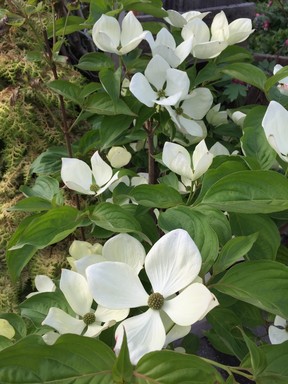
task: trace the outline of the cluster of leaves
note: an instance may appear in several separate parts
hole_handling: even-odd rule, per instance
[[[249,46],[251,50],[255,52],[283,56],[287,56],[288,52],[287,26],[288,6],[287,1],[278,0],[270,1],[256,1],[256,15],[253,22],[255,30],[255,32],[249,41]]]
[[[59,80],[56,69],[64,60],[58,52],[69,34],[91,27],[104,14],[117,17],[123,11],[139,11],[158,17],[167,17],[160,1],[148,1],[124,0],[120,2],[91,0],[87,19],[69,14],[81,4],[69,4],[68,15],[47,26],[47,36],[52,38],[53,46],[32,55],[40,63],[45,59],[55,77],[47,85],[58,97],[63,119],[61,128],[67,146],[49,147],[35,159],[29,171],[36,176],[34,184],[20,187],[25,197],[14,205],[13,212],[29,213],[20,223],[7,246],[6,259],[11,278],[16,282],[29,262],[37,257],[37,252],[59,244],[69,236],[79,238],[83,235],[102,242],[118,233],[130,233],[142,242],[147,250],[158,240],[162,233],[181,228],[187,231],[201,252],[202,264],[200,276],[221,303],[206,316],[212,328],[206,334],[214,348],[239,360],[239,367],[230,367],[196,356],[191,335],[183,341],[187,354],[180,354],[173,351],[160,351],[147,354],[133,367],[130,362],[125,340],[117,359],[111,349],[113,342],[112,328],[102,333],[99,340],[76,335],[62,335],[53,346],[46,345],[41,337],[45,330],[40,325],[52,306],[73,312],[61,292],[49,292],[30,297],[20,304],[20,314],[1,313],[0,318],[9,322],[16,332],[12,341],[0,335],[0,379],[6,383],[40,382],[95,383],[169,383],[182,382],[214,384],[225,382],[215,367],[224,369],[228,376],[227,383],[237,383],[234,373],[255,380],[257,384],[287,383],[288,377],[287,365],[283,364],[288,355],[288,342],[278,345],[269,345],[265,340],[268,325],[276,314],[288,320],[287,296],[288,288],[288,250],[281,242],[279,230],[288,220],[288,195],[287,164],[279,158],[267,142],[262,125],[266,107],[253,105],[240,108],[246,115],[242,128],[227,116],[218,124],[213,124],[206,117],[208,148],[219,141],[232,153],[235,149],[239,154],[215,156],[210,167],[186,194],[179,190],[178,174],[169,171],[164,164],[161,156],[165,142],[174,140],[184,144],[191,154],[196,146],[176,129],[167,111],[160,107],[147,107],[134,98],[126,84],[136,72],[144,70],[149,60],[147,53],[138,48],[121,57],[121,66],[115,68],[115,57],[99,51],[86,54],[80,60],[76,68],[97,73],[99,81],[80,84],[64,77]],[[104,157],[112,146],[124,146],[132,155],[129,167],[120,170],[119,176],[134,177],[139,172],[148,170],[150,184],[135,185],[123,182],[96,198],[90,196],[80,202],[78,194],[73,205],[61,181],[61,158],[71,155],[87,162],[96,148]],[[264,93],[268,101],[275,99],[287,108],[288,100],[276,87],[277,82],[287,75],[287,67],[270,78],[259,68],[252,64],[251,54],[243,48],[230,46],[216,57],[200,66],[181,64],[181,69],[187,72],[192,89],[207,86],[214,96],[215,105],[220,99],[220,84],[228,78],[247,83]],[[10,24],[25,27],[33,15],[41,18],[53,4],[30,0],[24,5],[22,14],[5,11]],[[64,100],[75,106],[77,118],[67,126]],[[72,141],[71,130],[84,126],[82,122],[89,122],[91,129]],[[149,22],[146,26],[152,31],[159,30],[159,25]],[[176,39],[180,39],[179,30],[172,28]],[[279,173],[274,170],[276,160],[281,166]],[[263,327],[263,334],[259,334],[259,327]]]

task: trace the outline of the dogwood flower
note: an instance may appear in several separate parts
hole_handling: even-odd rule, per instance
[[[76,261],[82,258],[87,257],[91,257],[102,254],[102,250],[103,246],[99,243],[92,244],[86,241],[74,240],[69,248],[69,253],[71,255],[67,257],[67,261],[68,261],[70,265],[72,270],[78,272],[76,265]]]
[[[216,57],[228,46],[228,41],[212,39],[209,28],[206,23],[202,20],[198,18],[194,18],[186,24],[183,28],[181,32],[182,38],[185,40],[192,38],[193,40],[192,49],[191,53],[195,58],[204,59],[208,59]]]
[[[279,79],[279,83],[277,87],[282,94],[287,95],[288,95],[288,76],[280,80]],[[274,66],[273,73],[274,75],[283,68],[283,66],[279,64],[278,64]]]
[[[84,194],[97,196],[104,192],[118,177],[118,172],[113,175],[112,168],[102,159],[97,150],[91,158],[91,162],[92,170],[84,161],[74,158],[62,158],[61,177],[64,183],[68,188]]]
[[[180,145],[170,142],[165,142],[162,155],[162,160],[165,165],[172,171],[177,174],[181,176],[181,180],[185,186],[191,186],[191,182],[196,180],[205,173],[210,166],[212,162],[213,158],[213,154],[208,150],[204,140],[202,140],[195,148],[191,159],[191,156],[187,150],[187,149]]]
[[[228,115],[227,111],[220,111],[221,104],[219,103],[211,108],[208,112],[206,116],[208,123],[216,127],[223,124],[227,124],[228,122]]]
[[[108,16],[103,14],[94,25],[92,31],[92,37],[95,44],[101,51],[113,53],[119,55],[124,55],[136,48],[143,39],[145,39],[147,32],[143,30],[142,25],[134,15],[132,11],[129,11],[122,21],[121,27],[119,23],[114,17]]]
[[[0,336],[3,336],[9,339],[11,339],[13,338],[15,334],[15,330],[13,326],[5,319],[0,319]]]
[[[40,293],[47,292],[52,292],[56,290],[56,286],[51,278],[45,275],[36,275],[35,280],[35,286],[38,292],[33,292],[27,295],[26,298],[28,298]]]
[[[263,119],[262,124],[267,139],[271,147],[276,151],[279,156],[283,161],[288,162],[288,129],[287,125],[288,115],[288,111],[279,103],[275,101],[271,101],[269,104]]]
[[[155,55],[149,62],[145,70],[144,75],[141,73],[137,73],[132,77],[129,88],[132,94],[142,103],[149,107],[153,107],[155,103],[161,105],[174,105],[183,97],[188,94],[190,83],[187,73],[170,67],[170,65],[160,55]]]
[[[233,45],[241,42],[247,39],[252,32],[253,34],[252,24],[252,20],[248,18],[240,18],[233,21],[229,24],[225,13],[222,11],[215,16],[212,22],[211,27],[211,41],[226,41],[229,45]]]
[[[75,267],[77,272],[85,276],[85,272],[87,267],[96,263],[106,261],[115,261],[127,263],[138,274],[143,267],[144,261],[146,254],[145,250],[143,246],[137,239],[132,236],[128,234],[123,233],[112,237],[106,241],[102,249],[102,254],[94,255],[88,255],[79,259],[75,261]]]
[[[123,320],[128,315],[129,311],[128,309],[113,310],[105,308],[99,305],[95,311],[91,308],[93,300],[85,277],[78,273],[70,270],[62,269],[60,281],[60,288],[64,295],[68,303],[76,315],[72,316],[59,308],[51,307],[45,319],[43,320],[42,325],[47,325],[55,329],[60,334],[70,333],[92,337],[96,337],[105,329],[115,324],[115,322]]]
[[[203,121],[201,121],[206,114],[210,109],[213,102],[213,97],[211,91],[207,88],[201,87],[193,90],[189,95],[184,98],[184,100],[180,100],[174,107],[169,106],[165,106],[170,115],[172,120],[175,124],[178,129],[188,140],[190,144],[198,142],[205,137],[207,132],[206,127]]]
[[[211,12],[206,12],[202,13],[198,11],[191,11],[185,12],[181,14],[178,12],[174,10],[167,10],[168,15],[169,16],[164,18],[164,20],[174,27],[183,28],[186,23],[195,18],[203,19],[206,15],[210,13]]]
[[[127,319],[123,321],[116,331],[116,353],[122,343],[124,328],[126,333],[131,362],[135,365],[143,355],[151,351],[163,349],[166,339],[165,326],[161,317],[162,310],[167,314],[174,323],[180,326],[190,326],[207,313],[207,308],[211,308],[211,303],[218,304],[213,294],[202,283],[193,283],[201,268],[201,255],[196,245],[187,232],[181,229],[176,229],[165,235],[152,246],[145,259],[145,269],[152,287],[152,293],[148,294],[144,288],[137,274],[128,264],[116,262],[104,262],[88,267],[86,271],[88,284],[95,300],[102,305],[116,309],[125,308],[149,307],[145,312]]]
[[[271,343],[274,344],[280,344],[288,340],[288,325],[287,320],[277,315],[274,320],[274,325],[269,326],[268,331],[268,335]]]
[[[175,40],[173,36],[166,28],[162,28],[158,33],[155,40],[150,32],[147,36],[146,39],[150,46],[151,51],[153,56],[157,54],[164,58],[171,67],[175,68],[179,66],[187,57],[190,53],[192,48],[192,38],[188,39],[177,46]]]

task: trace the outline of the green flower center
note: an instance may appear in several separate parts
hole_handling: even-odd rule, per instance
[[[163,90],[159,90],[158,93],[157,92],[159,98],[166,97],[165,91]]]
[[[91,184],[90,189],[92,191],[96,193],[97,191],[98,193],[99,187],[95,184]]]
[[[96,320],[95,314],[91,312],[90,313],[86,313],[83,317],[83,320],[84,322],[87,326],[93,324]]]
[[[164,303],[164,298],[160,293],[156,292],[151,294],[148,299],[148,306],[153,309],[156,310],[160,310]]]
[[[178,107],[178,109],[177,107],[175,111],[177,115],[182,115],[183,113],[183,109],[180,107]]]

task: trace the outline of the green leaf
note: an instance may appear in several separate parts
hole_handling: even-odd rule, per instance
[[[141,358],[136,367],[134,373],[135,378],[134,379],[135,384],[144,384],[148,383],[159,384],[173,384],[177,383],[182,384],[187,383],[196,384],[222,384],[224,381],[220,374],[214,367],[195,355],[182,354],[171,351],[163,351],[159,352],[153,352],[148,354]]]
[[[113,232],[125,233],[132,232],[136,232],[140,233],[142,231],[141,227],[139,223],[131,213],[119,206],[109,203],[104,202],[99,204],[94,208],[89,216],[90,220],[95,224],[100,227]]]
[[[113,60],[109,56],[104,53],[100,52],[95,52],[91,53],[88,53],[82,56],[79,61],[76,67],[82,70],[93,71],[99,71],[105,68],[112,69],[114,68],[114,64]]]
[[[87,111],[101,115],[119,115],[124,114],[122,115],[136,116],[129,108],[125,102],[121,99],[118,100],[117,103],[113,103],[113,102],[109,95],[105,93],[97,93],[89,96],[85,102],[83,109]]]
[[[251,362],[251,364],[253,371],[254,377],[258,378],[257,377],[265,368],[267,364],[266,359],[266,357],[264,351],[262,350],[254,344],[250,338],[242,331],[242,334],[246,344],[249,350]]]
[[[22,317],[14,313],[0,313],[0,318],[2,319],[6,319],[13,327],[15,331],[15,335],[13,338],[16,340],[18,340],[26,336],[27,331],[25,322]]]
[[[281,80],[288,76],[288,66],[284,66],[286,67],[281,68],[277,73],[269,78],[265,83],[265,90],[266,94],[272,87],[274,85],[278,82],[282,83],[281,82]]]
[[[75,84],[70,82],[67,80],[55,80],[53,81],[52,81],[47,84],[49,88],[56,92],[56,93],[61,95],[65,98],[72,101],[73,102],[80,105],[83,103],[83,99],[80,97],[81,93],[81,87]]]
[[[51,23],[47,29],[47,33],[49,38],[52,38],[55,30],[55,36],[59,36],[66,35],[70,34],[74,32],[83,30],[84,28],[83,24],[85,20],[84,18],[77,16],[69,16],[67,17],[59,18],[54,22],[53,20],[53,26]]]
[[[258,237],[248,252],[248,259],[253,260],[262,259],[266,259],[275,260],[280,243],[280,236],[278,228],[272,219],[267,216],[259,214],[248,214],[232,213],[228,216],[230,217],[230,222],[233,233],[237,236],[248,236],[256,232],[258,233]]]
[[[240,360],[244,358],[248,351],[248,350],[242,338],[238,328],[241,324],[239,319],[234,313],[234,312],[226,308],[220,307],[215,308],[207,314],[207,319],[216,333],[219,339],[218,341],[226,347],[231,354],[235,356]]]
[[[252,247],[258,237],[258,233],[254,233],[249,236],[241,236],[230,239],[224,246],[221,251],[216,261],[213,266],[213,272],[216,274],[221,272],[225,270],[238,261],[248,253]]]
[[[34,161],[32,164],[30,169],[31,173],[35,173],[39,175],[53,175],[59,172],[60,172],[61,166],[61,159],[62,157],[66,157],[68,156],[67,152],[64,148],[60,147],[51,147],[44,152],[39,156]]]
[[[64,207],[55,208],[41,215],[35,216],[27,226],[22,230],[18,237],[16,242],[8,249],[12,251],[21,248],[26,245],[30,245],[40,249],[44,248],[49,245],[61,241],[76,229],[80,225],[79,212],[77,209],[69,206],[62,206]]]
[[[155,208],[168,208],[183,203],[180,193],[173,188],[163,184],[159,184],[157,185],[140,185],[133,188],[129,194],[129,197],[137,203],[146,207]]]
[[[203,69],[199,70],[195,80],[194,85],[195,86],[208,82],[217,80],[220,76],[220,72],[218,67],[217,66],[214,62],[210,61],[205,65]]]
[[[124,330],[124,335],[121,347],[120,352],[113,366],[112,373],[114,382],[119,384],[126,383],[130,383],[133,375],[133,366],[130,361],[129,352],[127,342],[127,338],[126,333]]]
[[[211,186],[203,198],[201,203],[206,204],[224,211],[244,213],[271,213],[288,209],[288,180],[282,175],[274,171],[258,170],[254,171],[250,170],[237,172],[225,176]]]
[[[20,187],[20,191],[29,197],[37,197],[45,199],[51,201],[55,195],[55,194],[59,193],[59,184],[58,180],[48,176],[39,176],[36,180],[34,186],[31,188],[24,186]]]
[[[35,197],[31,197],[18,201],[13,207],[9,208],[9,211],[21,211],[28,212],[47,211],[53,208],[53,206],[50,201],[47,200],[43,198],[34,196]]]
[[[129,10],[136,11],[160,18],[167,16],[167,12],[163,9],[162,8],[162,1],[156,0],[134,1],[136,0],[125,0],[122,2],[125,10]]]
[[[115,360],[115,356],[111,349],[101,341],[92,338],[81,336],[68,334],[60,337],[53,346],[46,345],[40,336],[36,335],[29,336],[10,347],[0,352],[0,369],[1,381],[6,383],[21,384],[25,383],[34,384],[45,383],[70,384],[74,383],[81,384],[112,384],[112,367]],[[17,374],[14,368],[17,367]]]
[[[244,121],[243,128],[243,135],[241,139],[242,147],[245,155],[257,159],[262,169],[270,169],[275,161],[276,156],[276,152],[272,148],[268,142],[265,135],[264,130],[262,126],[262,122],[266,109],[264,106],[257,106],[249,111]]]
[[[125,134],[131,124],[133,120],[133,116],[121,115],[116,116],[104,116],[104,117],[101,123],[99,131],[101,140],[101,149],[103,150],[109,148],[115,144],[119,138],[125,138]],[[110,128],[113,127],[113,129]]]
[[[219,245],[217,235],[209,223],[209,219],[197,210],[184,206],[179,206],[177,207],[168,209],[164,212],[160,213],[158,224],[163,231],[170,231],[179,228],[185,229],[190,235],[196,244],[201,254],[203,261],[202,260],[201,276],[204,276],[209,270],[213,264],[218,254]]]
[[[288,367],[287,363],[288,355],[288,343],[287,341],[283,343],[278,345],[265,345],[260,347],[260,350],[265,354],[266,362],[266,366],[264,370],[257,376],[256,381],[257,384],[287,384],[288,380]]]
[[[288,319],[287,293],[288,295],[288,267],[278,262],[269,260],[258,260],[254,261],[246,261],[231,267],[219,281],[212,286],[219,291],[242,301],[249,303],[274,314]]]
[[[264,91],[264,86],[267,78],[264,72],[259,68],[249,63],[239,62],[241,63],[233,63],[226,66],[221,70],[221,72],[230,76],[231,77],[252,85],[261,90]]]
[[[105,68],[100,70],[99,74],[99,78],[104,90],[108,93],[113,102],[116,103],[118,100],[120,95],[121,79],[121,67],[119,67],[116,71],[113,69]]]
[[[19,306],[21,313],[21,317],[30,319],[36,327],[41,327],[41,323],[47,315],[51,307],[55,307],[61,309],[68,314],[75,315],[68,304],[66,300],[62,291],[58,290],[59,291],[51,292],[38,293],[23,301]]]
[[[216,62],[217,64],[222,63],[233,62],[237,62],[247,60],[252,61],[253,59],[251,52],[250,52],[245,48],[241,47],[237,45],[231,45],[233,46],[229,46],[223,51],[221,53],[218,57],[217,55]]]

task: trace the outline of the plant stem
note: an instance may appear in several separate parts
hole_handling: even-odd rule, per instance
[[[247,374],[247,369],[244,369],[240,367],[234,368],[236,367],[227,366],[209,359],[201,357],[201,359],[212,365],[225,371],[230,375],[235,374],[242,376],[252,381],[254,380],[254,376],[248,373]],[[245,373],[242,371],[246,371]]]
[[[154,144],[153,140],[154,136],[154,130],[152,124],[152,122],[149,118],[144,124],[144,128],[147,133],[148,156],[148,164],[149,184],[156,184],[156,171],[155,167],[154,150]]]

